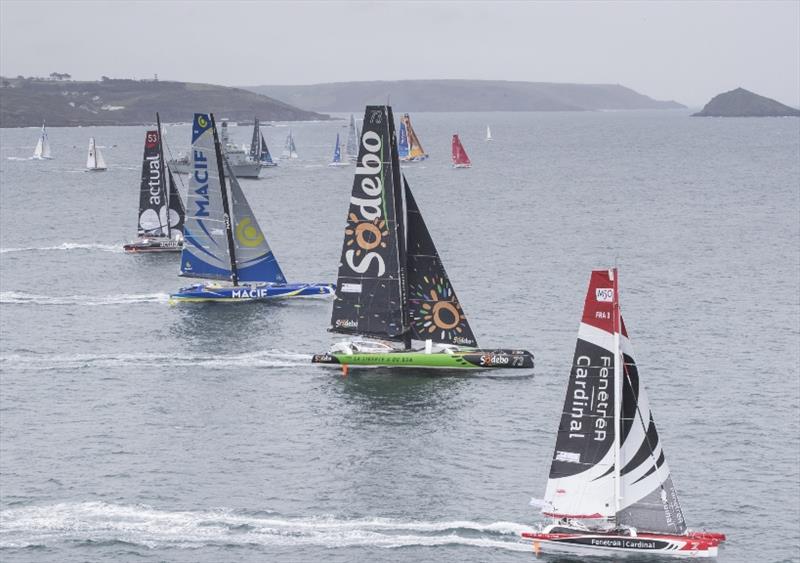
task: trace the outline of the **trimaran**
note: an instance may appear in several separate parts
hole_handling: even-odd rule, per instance
[[[495,350],[477,349],[477,343],[407,182],[400,172],[392,109],[388,106],[367,106],[363,123],[360,146],[344,236],[330,330],[352,338],[333,344],[329,353],[312,356],[313,363],[352,366],[430,367],[455,369],[508,368],[533,368],[533,356],[528,351],[512,349]],[[425,342],[424,347],[412,349],[412,340]]]
[[[317,297],[333,294],[333,284],[286,283],[285,277],[262,232],[238,182],[222,152],[213,114],[195,114],[192,129],[192,168],[188,190],[187,213],[184,229],[184,245],[181,257],[181,276],[214,280],[218,281],[185,287],[170,296],[172,302],[236,302],[298,297]]]
[[[160,116],[156,113],[157,130],[146,131],[144,146],[142,170],[140,185],[139,212],[137,240],[123,246],[124,251],[131,253],[147,253],[178,252],[182,250],[185,209],[173,176],[165,162],[162,131]]]
[[[523,538],[532,542],[534,551],[575,552],[616,556],[628,554],[694,557],[714,557],[725,536],[716,532],[688,532],[648,400],[635,363],[631,343],[620,312],[617,269],[594,271],[591,275],[544,500],[532,500],[553,523],[536,532],[522,533]]]

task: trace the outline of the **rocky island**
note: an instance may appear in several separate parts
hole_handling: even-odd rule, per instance
[[[728,92],[722,93],[711,99],[700,112],[692,115],[696,117],[761,117],[800,116],[800,110],[788,106],[774,100],[754,93],[740,87]]]
[[[166,122],[190,122],[194,111],[212,111],[219,118],[251,122],[255,116],[264,121],[327,120],[329,116],[301,109],[263,95],[241,89],[207,84],[152,80],[114,79],[104,77],[99,81],[78,81],[59,79],[0,77],[0,127],[20,127],[39,126],[44,121],[50,126],[138,125],[154,123],[156,111],[160,112],[161,119]]]

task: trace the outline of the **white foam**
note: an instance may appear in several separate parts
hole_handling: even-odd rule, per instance
[[[310,364],[310,355],[278,350],[265,350],[240,354],[204,355],[176,354],[148,354],[144,353],[92,355],[86,354],[64,355],[36,354],[24,355],[13,354],[0,356],[0,365],[8,369],[40,371],[80,369],[89,367],[112,368],[130,366],[159,368],[164,366],[177,367],[229,368],[233,367],[244,368],[287,367]]]
[[[0,295],[0,304],[25,304],[48,305],[88,305],[92,306],[103,305],[115,305],[135,303],[167,303],[169,299],[169,294],[165,293],[135,294],[118,294],[103,296],[77,295],[52,296],[10,291],[2,291]]]
[[[121,244],[117,245],[112,245],[97,243],[79,243],[65,242],[59,245],[43,247],[20,247],[0,248],[0,254],[4,253],[27,252],[53,251],[68,250],[98,250],[107,252],[120,253],[124,252]]]
[[[345,519],[328,516],[288,518],[277,515],[249,515],[227,509],[196,511],[165,511],[142,505],[117,505],[100,502],[84,502],[6,509],[0,513],[0,546],[5,548],[38,545],[52,546],[66,542],[87,541],[121,541],[151,547],[167,546],[193,549],[207,545],[317,546],[330,548],[361,546],[387,548],[427,546],[459,545],[529,552],[530,546],[520,540],[520,532],[531,528],[516,523],[504,522],[485,523],[468,521],[417,521],[381,518]]]

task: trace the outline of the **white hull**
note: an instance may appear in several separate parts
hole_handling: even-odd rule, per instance
[[[571,544],[565,544],[559,541],[535,540],[526,540],[531,543],[533,551],[542,554],[568,554],[619,559],[619,558],[645,560],[650,560],[657,557],[664,557],[684,559],[693,558],[716,558],[718,554],[718,547],[710,547],[704,550],[686,550],[666,549],[660,550],[617,548],[594,546],[583,546]]]

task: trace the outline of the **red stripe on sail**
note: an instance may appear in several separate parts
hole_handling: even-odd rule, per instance
[[[612,270],[594,270],[591,275],[589,286],[585,301],[582,322],[613,334],[614,330],[614,306],[618,298],[615,291],[616,285],[613,275]]]

